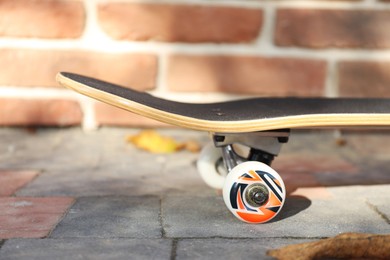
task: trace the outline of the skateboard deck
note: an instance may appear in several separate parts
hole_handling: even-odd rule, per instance
[[[96,79],[71,73],[62,72],[57,74],[57,80],[61,85],[93,98],[140,115],[161,121],[170,124],[191,129],[222,133],[236,133],[295,128],[319,128],[332,127],[336,128],[351,127],[379,127],[390,126],[390,99],[344,98],[256,98],[214,103],[183,103],[159,98],[147,93],[138,91]]]

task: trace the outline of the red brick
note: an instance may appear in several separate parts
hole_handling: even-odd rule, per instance
[[[358,168],[343,159],[336,157],[321,155],[298,154],[296,155],[289,155],[280,157],[273,163],[273,168],[282,175],[288,194],[297,195],[304,195],[305,197],[320,198],[325,199],[330,197],[327,194],[328,191],[324,191],[316,197],[312,193],[307,190],[301,190],[297,194],[298,189],[317,187],[322,187],[323,185],[316,177],[317,174],[325,174],[329,173],[329,178],[332,178],[333,174],[341,175],[339,173],[351,174],[355,175],[359,172]]]
[[[53,99],[48,100],[30,99],[10,99],[2,98],[0,101],[0,125],[11,125],[15,126],[30,125],[46,125],[44,126],[53,125],[60,126],[79,125],[82,120],[82,113],[79,105],[76,101]]]
[[[306,173],[306,172],[313,173],[336,172],[340,172],[354,174],[359,172],[358,168],[350,163],[338,157],[327,156],[321,155],[298,154],[296,155],[290,155],[284,156],[275,161],[275,167],[279,171],[284,173],[291,172],[292,175],[299,172]]]
[[[390,48],[390,42],[390,11],[372,10],[342,10],[282,9],[277,12],[277,19],[275,37],[276,44],[280,46],[294,46],[316,48],[327,48],[331,47],[346,48]]]
[[[0,198],[0,239],[19,238],[39,238],[46,237],[61,219],[69,207],[73,204],[74,198],[60,197],[33,198],[9,197],[7,198]]]
[[[38,174],[38,172],[36,171],[14,171],[8,170],[10,171],[0,171],[0,197],[7,196],[11,196],[11,195],[34,179]]]
[[[83,5],[80,1],[48,0],[44,1],[34,0],[2,0],[0,3],[0,36],[19,37],[54,38],[73,38],[80,37],[84,29],[85,19],[85,13]]]
[[[339,83],[339,87],[340,95],[346,97],[390,97],[390,62],[373,62],[353,61],[348,62],[342,62],[338,65]]]
[[[121,53],[115,54],[94,52],[78,50],[71,51],[59,50],[39,50],[17,49],[4,49],[0,51],[0,66],[2,70],[0,74],[0,85],[22,86],[55,87],[60,87],[55,80],[55,75],[60,71],[64,71],[73,72],[99,78],[111,82],[141,89],[151,89],[155,87],[155,81],[157,66],[157,60],[155,55],[136,53]]]
[[[249,9],[234,7],[228,7],[203,5],[180,5],[158,4],[126,3],[105,3],[99,5],[99,21],[103,30],[113,38],[121,40],[146,41],[151,40],[169,42],[248,42],[256,39],[261,29],[263,13],[261,9]]]
[[[33,230],[19,229],[15,229],[15,228],[12,230],[1,230],[0,228],[0,238],[2,239],[21,238],[42,238],[47,237],[49,233],[48,232],[47,230]],[[1,218],[2,218],[0,215],[0,221],[2,221]]]
[[[276,169],[278,173],[282,174],[284,183],[286,188],[287,194],[293,194],[298,188],[303,187],[319,187],[323,185],[316,179],[314,174],[309,172],[294,172],[284,171],[279,168],[275,166],[275,170]]]
[[[95,105],[95,109],[96,119],[99,125],[109,125],[122,126],[145,127],[167,127],[168,125],[155,120],[144,117],[127,111],[98,101]]]
[[[384,129],[383,132],[379,131],[372,132],[350,132],[345,134],[348,145],[350,145],[360,162],[365,163],[364,158],[369,158],[370,161],[381,161],[385,162],[390,160],[390,155],[389,151],[390,143],[390,137],[388,129]],[[390,177],[387,171],[381,171],[384,176]]]
[[[324,93],[324,85],[326,70],[326,65],[324,61],[287,58],[270,58],[243,56],[204,56],[174,55],[169,58],[169,66],[167,79],[169,89],[176,91],[194,91],[217,92],[224,92],[244,94],[252,94],[280,96],[322,96]]]

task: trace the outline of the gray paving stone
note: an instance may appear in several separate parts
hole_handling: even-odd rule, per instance
[[[131,165],[135,163],[143,163],[138,159],[152,158],[156,156],[141,151],[125,141],[126,136],[138,133],[140,130],[136,129],[114,128],[103,128],[98,131],[84,132],[80,128],[54,129],[38,129],[33,132],[15,128],[0,128],[0,138],[2,141],[0,148],[1,155],[0,160],[2,167],[27,167],[40,168],[50,170],[60,170],[74,165],[79,166],[91,167],[95,166],[127,163]],[[164,130],[159,130],[162,134],[171,136],[178,140],[185,140],[192,139],[202,143],[208,142],[208,133],[192,131]]]
[[[17,129],[0,128],[0,168],[42,170],[41,175],[18,192],[16,196],[72,196],[79,198],[48,239],[24,239],[8,240],[0,250],[0,259],[54,259],[82,258],[87,259],[115,259],[170,258],[171,244],[170,238],[177,238],[176,254],[178,259],[189,258],[231,258],[235,256],[253,258],[263,258],[266,249],[299,242],[303,238],[311,239],[336,235],[342,232],[390,233],[390,226],[386,221],[389,217],[390,167],[388,163],[390,155],[387,151],[390,136],[346,137],[347,145],[339,146],[335,141],[334,132],[307,132],[293,131],[289,143],[283,146],[281,156],[301,154],[308,155],[312,154],[339,157],[359,167],[359,172],[340,174],[335,172],[313,174],[313,179],[326,186],[333,198],[311,200],[301,196],[291,196],[279,216],[270,223],[257,225],[242,223],[228,212],[221,197],[203,183],[197,172],[194,163],[198,155],[184,152],[169,155],[155,155],[140,151],[124,141],[126,134],[136,134],[139,130],[119,128],[104,128],[94,132],[86,133],[77,128],[57,129],[39,129],[34,132]],[[203,144],[209,141],[206,133],[180,130],[160,130],[165,134],[180,140],[194,139]]]
[[[0,259],[4,260],[13,259],[43,260],[52,259],[103,259],[170,259],[171,249],[171,241],[160,239],[106,239],[74,238],[72,239],[18,239],[8,240],[0,250]]]
[[[275,259],[266,255],[267,250],[278,248],[286,245],[307,242],[312,240],[292,239],[271,239],[267,238],[261,239],[228,239],[216,238],[214,239],[186,239],[178,241],[176,255],[176,259],[230,259]]]
[[[195,159],[193,154],[184,153],[177,155],[177,159],[170,156],[164,156],[154,157],[150,155],[147,157],[136,156],[139,162],[135,162],[121,161],[119,158],[117,163],[101,165],[95,167],[81,166],[73,166],[68,168],[68,170],[53,170],[44,172],[28,186],[18,192],[17,195],[22,196],[74,196],[78,197],[91,196],[101,196],[114,195],[135,196],[154,195],[158,196],[171,193],[176,194],[213,194],[213,190],[208,188],[201,179],[193,163]]]
[[[74,196],[78,197],[91,196],[120,195],[132,196],[143,195],[154,195],[161,192],[160,186],[150,181],[154,177],[159,178],[160,170],[155,170],[161,167],[157,162],[151,162],[149,159],[149,165],[154,164],[156,168],[152,169],[148,166],[141,163],[129,162],[124,163],[119,161],[117,165],[102,165],[91,167],[87,165],[79,166],[71,166],[66,170],[46,170],[39,177],[26,187],[18,192],[17,195],[22,196]]]
[[[379,216],[368,207],[364,200],[355,200],[345,201],[331,200],[316,200],[310,201],[306,198],[297,196],[293,196],[288,199],[282,211],[274,220],[269,223],[254,225],[241,222],[228,212],[221,198],[215,197],[186,197],[170,196],[163,200],[163,208],[162,210],[164,230],[167,237],[201,238],[202,237],[226,237],[253,238],[276,237],[296,237],[305,238],[328,237],[344,232],[390,233],[390,226],[383,226]]]
[[[3,156],[0,159],[3,167],[13,168],[14,167],[21,168],[25,167],[47,169],[59,169],[64,166],[75,165],[79,162],[83,164],[88,163],[96,163],[100,155],[95,152],[96,143],[96,134],[80,135],[80,131],[76,129],[70,129],[58,131],[51,129],[39,129],[34,132],[30,132],[20,129],[3,129],[0,132],[3,144],[0,148]]]
[[[170,155],[162,170],[160,177],[158,186],[160,186],[162,190],[161,195],[174,194],[182,196],[206,196],[215,195],[216,191],[205,184],[197,170],[196,165],[198,154],[185,153]]]
[[[158,195],[172,193],[204,194],[208,192],[212,194],[212,190],[208,189],[198,174],[194,163],[198,155],[190,152],[181,152],[170,155],[156,155],[141,151],[124,141],[126,134],[135,134],[139,130],[105,129],[90,133],[85,133],[77,129],[68,129],[59,131],[40,130],[33,134],[18,130],[13,134],[4,130],[0,131],[0,138],[4,137],[6,145],[0,147],[0,151],[4,151],[5,156],[0,158],[1,167],[12,168],[42,169],[40,176],[17,193],[18,196],[77,196],[75,197],[114,195],[136,196],[151,195]],[[194,139],[200,142],[207,140],[207,134],[191,131],[170,131],[166,130],[160,132],[180,140]],[[11,138],[14,134],[15,138]]]
[[[68,213],[52,233],[50,237],[61,238],[93,237],[104,238],[161,238],[162,234],[160,219],[160,199],[156,197],[87,197],[85,198],[79,198],[75,204],[71,208]]]

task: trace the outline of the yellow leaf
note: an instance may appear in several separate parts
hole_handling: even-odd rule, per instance
[[[175,152],[184,148],[183,145],[177,142],[172,138],[160,135],[160,134],[153,130],[143,130],[139,134],[132,136],[127,137],[127,141],[132,143],[139,148],[154,153],[171,153]]]

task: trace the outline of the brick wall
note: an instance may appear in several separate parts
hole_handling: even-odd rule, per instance
[[[187,1],[171,0],[105,0],[0,0],[0,125],[78,125],[92,129],[100,125],[151,126],[160,124],[102,104],[59,87],[54,79],[57,71],[71,71],[151,92],[167,98],[191,101],[210,101],[254,95],[263,96],[390,97],[390,0],[309,1],[285,0],[266,1],[244,0],[191,0]]]

